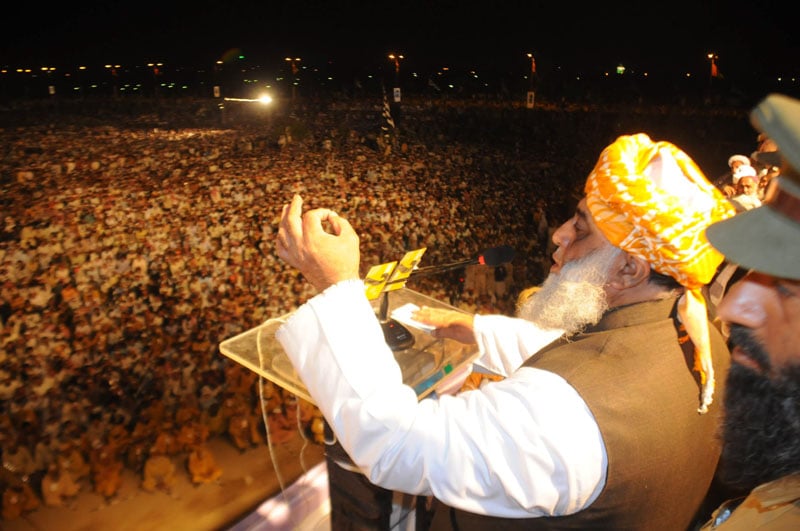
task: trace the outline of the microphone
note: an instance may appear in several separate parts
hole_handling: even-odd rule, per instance
[[[441,265],[437,265],[414,269],[406,279],[395,281],[390,281],[386,283],[389,284],[400,282],[404,282],[412,278],[434,274],[439,274],[471,265],[484,265],[494,267],[511,262],[516,254],[514,250],[511,246],[505,245],[504,245],[483,250],[476,258],[468,259]]]
[[[483,250],[477,257],[446,264],[415,269],[405,278],[386,282],[386,285],[407,281],[415,277],[442,273],[472,265],[484,265],[493,267],[508,263],[512,261],[515,253],[513,248],[506,245]],[[414,343],[414,336],[409,330],[394,319],[388,319],[388,291],[384,291],[378,316],[384,335],[385,341],[391,350],[401,350],[411,347]]]

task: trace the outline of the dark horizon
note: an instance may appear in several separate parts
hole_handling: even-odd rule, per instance
[[[712,0],[663,4],[632,2],[609,6],[593,4],[577,6],[557,2],[517,1],[489,4],[466,1],[346,2],[300,1],[289,3],[236,1],[154,2],[147,0],[135,3],[93,1],[45,8],[29,3],[7,6],[7,27],[0,39],[0,66],[8,68],[54,66],[61,68],[77,64],[125,64],[161,62],[198,67],[241,53],[255,62],[281,61],[285,57],[307,57],[311,63],[329,63],[347,69],[386,67],[388,52],[404,54],[403,69],[426,70],[444,67],[523,72],[529,63],[525,53],[532,52],[541,73],[562,69],[575,73],[612,70],[621,63],[632,71],[673,74],[709,68],[708,53],[716,53],[719,72],[738,80],[756,76],[800,76],[800,44],[788,18],[773,1],[720,3]]]

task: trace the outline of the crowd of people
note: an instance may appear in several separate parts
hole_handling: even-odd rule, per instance
[[[521,289],[541,283],[549,266],[552,230],[572,213],[597,150],[619,134],[649,127],[655,134],[686,139],[685,124],[696,122],[693,149],[710,148],[706,160],[719,160],[750,145],[745,111],[653,110],[646,112],[558,107],[536,109],[453,103],[439,107],[429,102],[408,104],[391,135],[382,136],[380,102],[295,106],[291,114],[269,116],[256,123],[202,104],[173,102],[154,111],[100,114],[87,102],[79,115],[56,108],[39,110],[42,124],[12,124],[0,129],[0,182],[3,217],[0,233],[0,436],[3,466],[3,518],[12,519],[44,502],[56,506],[82,489],[93,489],[110,499],[117,489],[122,466],[141,473],[143,489],[169,488],[172,476],[183,468],[198,483],[217,480],[220,472],[205,444],[209,437],[225,437],[240,449],[264,443],[266,428],[275,436],[295,428],[315,436],[319,412],[220,354],[218,343],[269,319],[292,311],[316,293],[302,276],[277,258],[274,245],[283,206],[295,193],[309,197],[309,207],[326,206],[349,218],[360,235],[363,267],[398,259],[406,251],[426,246],[423,266],[474,256],[484,248],[505,243],[517,251],[505,274],[477,265],[465,273],[412,280],[409,287],[472,312],[514,314]],[[714,144],[710,131],[743,131]],[[264,402],[259,398],[258,385],[267,385]],[[270,426],[262,425],[265,407]]]
[[[779,175],[781,162],[777,147],[774,141],[763,133],[758,135],[756,148],[750,155],[738,154],[731,155],[728,159],[728,170],[714,182],[732,202],[734,206],[739,212],[761,206],[771,182]]]

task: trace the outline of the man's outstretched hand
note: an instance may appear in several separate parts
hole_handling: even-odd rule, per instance
[[[348,221],[329,209],[321,208],[302,213],[303,199],[296,194],[289,205],[284,205],[276,245],[278,256],[288,264],[298,269],[304,276],[318,291],[322,291],[328,287],[341,281],[359,278],[359,238]]]
[[[412,314],[413,319],[420,322],[434,327],[430,334],[437,338],[446,338],[453,339],[462,343],[471,344],[475,344],[474,327],[474,315],[454,310],[441,308],[435,308],[423,306]]]

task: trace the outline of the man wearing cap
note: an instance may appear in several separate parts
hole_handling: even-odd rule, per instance
[[[321,292],[293,313],[275,334],[347,454],[372,483],[391,490],[436,497],[439,504],[430,527],[437,529],[525,528],[686,529],[691,523],[711,482],[720,452],[715,436],[720,407],[713,399],[715,374],[724,374],[730,357],[721,335],[709,323],[701,288],[710,281],[723,258],[706,241],[704,232],[709,223],[734,216],[734,209],[684,152],[668,142],[655,142],[643,134],[620,137],[603,151],[585,186],[586,197],[579,202],[576,213],[554,233],[554,263],[546,283],[520,308],[520,318],[419,309],[417,319],[435,326],[434,336],[477,343],[482,366],[505,377],[478,389],[419,401],[413,389],[403,384],[401,372],[387,344],[359,276],[359,239],[347,220],[324,208],[303,212],[299,195],[284,208],[277,240],[277,252]]]
[[[720,479],[733,490],[750,494],[723,504],[703,529],[740,530],[765,529],[800,529],[800,101],[777,93],[765,98],[751,113],[752,124],[774,140],[783,159],[780,177],[772,183],[762,206],[713,225],[707,229],[707,238],[728,260],[750,271],[746,276],[731,287],[718,308],[718,316],[728,325],[732,359],[724,398],[725,416],[722,432],[724,445],[720,468]]]
[[[733,182],[737,190],[736,194],[730,198],[738,212],[751,209],[761,205],[761,201],[759,194],[759,183],[755,169],[751,166],[740,166],[734,173],[733,178]]]
[[[743,166],[751,166],[751,159],[745,155],[735,154],[730,156],[727,162],[730,169],[714,181],[714,185],[728,195],[733,195],[732,191],[736,188],[735,175],[736,171]],[[726,191],[731,190],[730,194]]]

